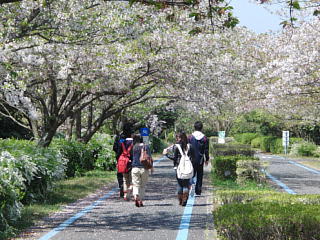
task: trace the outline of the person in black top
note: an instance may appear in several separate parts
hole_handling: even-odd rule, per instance
[[[177,142],[176,146],[174,150],[174,160],[173,158],[174,164],[174,168],[176,171],[176,175],[178,186],[178,195],[179,205],[185,206],[187,202],[189,196],[190,184],[190,179],[182,179],[178,178],[177,169],[179,165],[182,156],[180,152],[181,149],[183,155],[187,154],[193,165],[194,157],[195,157],[194,150],[191,144],[188,143],[188,139],[186,134],[184,132],[180,132],[177,136]]]
[[[202,189],[203,171],[204,164],[208,166],[209,158],[209,141],[207,137],[201,132],[203,127],[203,126],[202,122],[198,121],[193,125],[195,130],[189,138],[189,143],[192,145],[195,152],[195,158],[193,162],[194,172],[194,179],[196,176],[195,194],[199,196],[201,193]]]
[[[123,141],[124,137],[123,133],[116,135],[113,146],[113,151],[114,151],[116,155],[116,159],[117,161],[120,155],[118,154],[119,150],[119,146],[120,147],[122,146],[118,143],[121,141]],[[123,184],[123,174],[118,172],[117,172],[117,178],[118,184],[120,191],[119,195],[121,199],[122,198],[124,197]]]

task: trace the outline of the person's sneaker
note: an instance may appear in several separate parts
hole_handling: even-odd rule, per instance
[[[135,203],[136,208],[137,207],[140,207],[140,204],[138,200],[136,198]]]
[[[144,206],[142,201],[139,201],[139,207],[143,207]]]

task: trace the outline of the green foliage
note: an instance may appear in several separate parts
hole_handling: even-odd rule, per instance
[[[274,145],[274,141],[275,142],[277,138],[275,137],[269,136],[265,136],[261,138],[261,143],[260,147],[262,151],[266,152],[270,152],[272,144],[273,145]]]
[[[176,142],[175,137],[175,133],[173,132],[169,132],[167,135],[166,141],[169,143],[173,143],[172,144]]]
[[[94,144],[85,144],[74,140],[70,141],[63,139],[56,139],[51,143],[60,150],[64,158],[68,160],[67,164],[66,175],[68,177],[80,176],[84,174],[84,172],[94,169],[96,159],[97,159],[100,148],[101,147]]]
[[[0,237],[5,237],[13,231],[12,224],[19,219],[21,213],[22,203],[30,203],[36,201],[41,201],[45,199],[52,186],[52,182],[57,179],[61,179],[64,175],[65,165],[65,161],[56,149],[48,149],[38,148],[34,142],[23,140],[7,139],[5,140],[0,140],[0,233]]]
[[[112,148],[114,139],[110,136],[112,135],[96,133],[90,141],[89,144],[94,147],[92,148],[98,150],[96,158],[94,165],[96,170],[97,169],[111,171],[115,170],[116,168],[116,159],[115,154]]]
[[[273,139],[275,140],[271,142],[270,148],[270,152],[276,154],[280,154],[284,152],[283,142],[282,138],[275,138],[277,139]]]
[[[236,156],[219,156],[214,158],[212,162],[213,172],[215,176],[216,177],[220,179],[227,179],[236,180],[237,176],[236,169],[237,171],[237,161],[242,160],[249,160],[254,161],[258,160],[258,159],[251,157],[250,157],[238,155]]]
[[[254,155],[254,151],[251,149],[250,145],[238,144],[216,144],[212,142],[210,142],[210,148],[209,146],[210,154],[213,156],[224,156],[237,155],[252,156]]]
[[[54,180],[63,178],[66,165],[66,159],[63,158],[58,149],[54,148],[41,148],[37,147],[36,143],[32,141],[24,140],[8,139],[0,140],[0,152],[6,151],[10,153],[15,159],[29,159],[30,164],[34,164],[37,168],[36,174],[32,177],[27,174],[28,171],[22,171],[22,175],[26,180],[25,184],[26,188],[26,192],[24,197],[23,202],[27,202],[44,199]]]
[[[237,181],[239,184],[243,184],[247,182],[248,181],[254,181],[258,183],[263,183],[266,181],[266,177],[262,169],[263,168],[261,162],[259,159],[255,159],[255,161],[251,159],[249,160],[238,160],[236,164],[236,169]]]
[[[292,145],[290,152],[291,155],[300,156],[315,156],[317,155],[316,150],[317,152],[317,145],[316,145],[313,143],[307,142],[303,141],[305,142],[296,143]]]
[[[284,129],[284,123],[275,116],[272,115],[266,112],[260,110],[256,110],[242,115],[237,118],[234,123],[233,126],[230,131],[230,134],[233,135],[240,133],[256,133],[260,135],[269,135],[276,136],[280,137],[282,133],[282,129]]]
[[[163,149],[166,148],[166,144],[163,141],[163,140],[155,136],[151,136],[151,151],[154,153],[162,153]]]
[[[246,144],[250,145],[252,140],[258,137],[260,135],[256,133],[242,133],[240,134],[236,134],[234,137],[234,139],[238,142],[242,144]]]
[[[251,147],[256,148],[261,148],[261,145],[263,136],[258,136],[260,137],[257,137],[253,139],[252,139],[251,143]]]
[[[320,239],[320,228],[318,227],[320,224],[320,205],[317,204],[307,205],[303,203],[290,203],[265,201],[259,200],[261,201],[255,201],[244,204],[240,203],[229,204],[223,205],[214,211],[215,226],[221,239],[242,239],[253,240],[258,239],[271,240],[278,239],[280,240],[291,239],[299,240]]]

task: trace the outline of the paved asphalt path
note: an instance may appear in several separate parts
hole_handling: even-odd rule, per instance
[[[148,240],[182,240],[186,239],[190,240],[215,239],[213,230],[212,207],[212,192],[208,174],[210,170],[210,166],[205,168],[205,172],[203,194],[198,197],[190,197],[186,207],[179,206],[176,194],[176,181],[172,161],[162,157],[156,164],[154,173],[149,176],[149,181],[147,185],[146,198],[144,202],[145,206],[139,208],[134,205],[134,201],[127,202],[118,198],[118,192],[115,185],[107,187],[104,191],[91,202],[87,200],[86,205],[91,205],[95,202],[96,206],[86,212],[81,217],[76,217],[76,221],[71,221],[77,212],[81,212],[86,206],[73,206],[68,214],[61,217],[56,217],[55,223],[45,227],[39,227],[30,239],[53,240],[115,240],[137,240],[141,239]],[[63,228],[57,228],[64,221],[68,221]],[[104,199],[97,202],[97,198],[101,197],[107,195]],[[190,219],[189,225],[187,220]]]
[[[299,163],[296,161],[290,158],[264,154],[258,154],[257,156],[261,159],[267,163],[266,171],[269,175],[274,184],[279,190],[288,192],[292,194],[320,194],[320,170],[319,170],[303,165],[303,160],[299,160]]]

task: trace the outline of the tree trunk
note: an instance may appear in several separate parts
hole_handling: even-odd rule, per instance
[[[57,127],[56,126],[52,126],[51,128],[46,131],[44,131],[44,132],[39,140],[37,145],[40,147],[48,147],[50,144],[57,130]]]
[[[76,139],[79,140],[81,139],[81,127],[82,129],[81,120],[81,112],[80,110],[75,113],[75,117],[73,118],[75,118],[76,126]]]
[[[67,127],[66,139],[70,141],[72,139],[73,131],[74,119],[72,118],[68,118],[66,123]]]

